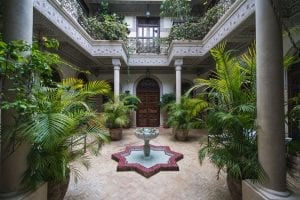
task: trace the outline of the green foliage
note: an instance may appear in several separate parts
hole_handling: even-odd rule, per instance
[[[134,95],[128,94],[124,93],[126,94],[122,94],[120,97],[121,101],[123,101],[125,106],[126,106],[130,109],[128,110],[136,110],[139,103],[141,103],[140,99],[136,96]]]
[[[163,95],[162,94],[160,105],[161,109],[166,110],[166,111],[169,110],[170,105],[175,102],[175,95],[172,93],[167,93]]]
[[[130,106],[125,104],[123,100],[116,101],[110,100],[110,101],[104,104],[104,116],[107,128],[121,128],[127,125],[129,122],[128,114],[130,110]]]
[[[210,9],[201,17],[188,17],[186,18],[186,22],[180,24],[176,24],[172,26],[168,39],[169,43],[171,43],[173,39],[174,40],[200,40],[204,38],[204,37],[211,29],[225,12],[225,10],[223,6],[221,4]]]
[[[160,16],[165,17],[171,17],[175,19],[185,20],[190,14],[191,10],[191,6],[189,1],[187,0],[164,0],[161,5],[160,8]]]
[[[47,51],[49,49],[58,49],[58,42],[55,40],[50,40],[43,37],[41,42],[34,42],[32,46],[22,41],[14,41],[7,43],[1,40],[0,43],[0,76],[4,85],[1,95],[2,99],[1,104],[1,109],[14,109],[18,112],[17,121],[21,122],[29,116],[33,114],[36,105],[31,102],[31,93],[34,85],[37,84],[51,83],[52,70],[51,66],[61,63],[61,61],[58,55]],[[44,48],[44,51],[39,50]]]
[[[219,168],[218,175],[222,169],[227,171],[228,175],[237,179],[257,179],[262,180],[264,177],[264,173],[258,161],[257,148],[257,137],[255,132],[256,104],[255,81],[255,51],[253,47],[239,58],[235,57],[232,52],[225,49],[225,43],[222,43],[210,51],[216,63],[216,70],[212,78],[207,80],[199,78],[195,80],[196,84],[195,88],[202,88],[206,90],[207,94],[207,100],[209,104],[208,113],[206,117],[206,121],[209,132],[209,142],[203,146],[199,152],[199,158],[201,163],[207,154],[211,161]]]
[[[100,5],[99,12],[96,16],[87,18],[83,17],[85,16],[80,16],[79,21],[79,22],[83,27],[90,35],[92,37],[95,39],[100,40],[123,40],[123,41],[127,40],[127,35],[129,34],[129,30],[126,23],[124,23],[124,18],[119,16],[115,13],[111,14],[108,11],[108,3],[103,1]]]
[[[42,87],[40,86],[34,87],[32,95],[32,104],[36,105],[34,110],[34,114],[23,123],[17,127],[18,134],[26,141],[31,144],[31,148],[27,158],[28,168],[25,173],[22,181],[25,186],[29,188],[35,188],[40,182],[49,181],[59,182],[65,180],[71,167],[70,162],[78,158],[83,159],[84,166],[89,166],[87,157],[84,153],[84,149],[77,146],[80,142],[79,138],[88,136],[99,142],[108,141],[103,119],[95,111],[91,109],[91,105],[88,101],[88,98],[97,95],[107,94],[110,89],[109,84],[103,81],[95,81],[84,84],[80,79],[71,79],[64,80],[59,84],[57,88]],[[94,147],[91,142],[87,147]],[[74,150],[71,150],[71,146],[75,146]]]
[[[288,145],[288,153],[293,155],[300,154],[300,139],[293,139]]]
[[[294,105],[292,109],[290,110],[288,114],[289,116],[289,120],[293,123],[298,123],[298,122],[300,119],[300,92],[298,95],[294,97],[289,99],[289,103],[292,105]]]
[[[171,103],[169,111],[169,117],[167,123],[169,125],[175,129],[176,130],[189,130],[193,128],[198,128],[202,126],[203,126],[203,124],[202,120],[198,117],[198,113],[204,110],[208,106],[207,102],[201,99],[191,99],[187,97],[182,97],[181,102],[179,103],[174,103],[176,102]]]

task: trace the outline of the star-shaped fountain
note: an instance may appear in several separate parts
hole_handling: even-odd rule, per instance
[[[158,146],[150,145],[149,142],[152,139],[157,137],[159,133],[158,129],[152,128],[138,128],[135,133],[137,137],[144,140],[144,146],[126,146],[124,151],[112,154],[112,158],[118,162],[117,171],[131,171],[133,170],[148,178],[160,171],[178,171],[179,168],[176,162],[183,158],[182,154],[173,151],[167,146]]]

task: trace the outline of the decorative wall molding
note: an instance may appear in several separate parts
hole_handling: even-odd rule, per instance
[[[169,66],[169,62],[168,57],[167,55],[150,55],[145,54],[141,55],[131,55],[128,60],[128,65],[131,66]]]
[[[255,0],[237,0],[232,6],[211,30],[202,41],[173,41],[169,49],[169,55],[153,55],[135,54],[128,57],[126,49],[122,41],[107,41],[93,40],[77,21],[76,18],[73,7],[68,10],[63,8],[61,4],[61,0],[34,0],[34,8],[43,15],[69,37],[71,38],[73,42],[79,46],[92,57],[101,57],[120,58],[126,65],[133,66],[169,66],[175,58],[196,57],[200,57],[206,55],[210,49],[223,40],[255,12]],[[72,12],[68,11],[71,9]]]
[[[214,26],[210,31],[205,37],[203,40],[203,54],[205,54],[209,52],[209,50],[224,39],[232,32],[255,12],[255,0],[237,0],[232,6]]]

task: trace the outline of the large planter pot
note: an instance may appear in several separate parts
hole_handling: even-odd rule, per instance
[[[178,129],[180,130],[176,130],[174,131],[175,135],[175,138],[180,141],[186,141],[188,138],[188,132],[190,131],[186,130]]]
[[[65,195],[67,191],[70,180],[70,176],[67,176],[66,180],[63,182],[48,182],[48,188],[47,199],[50,200],[63,200]]]
[[[227,182],[228,188],[230,192],[232,199],[233,200],[242,200],[242,180],[233,178],[227,175]]]
[[[295,178],[295,179],[300,181],[300,155],[299,153],[297,154],[288,154],[287,158],[287,162],[290,174]]]
[[[109,129],[110,136],[112,141],[117,141],[122,139],[122,128],[117,128],[115,129]]]

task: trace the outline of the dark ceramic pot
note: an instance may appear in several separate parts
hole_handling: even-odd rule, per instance
[[[69,174],[64,182],[48,182],[48,188],[47,199],[50,200],[63,200],[65,195],[67,191],[70,180],[70,177]]]
[[[121,140],[122,138],[122,128],[119,128],[115,129],[109,129],[110,136],[112,141],[114,141]]]
[[[231,177],[227,175],[227,182],[228,188],[230,192],[232,199],[233,200],[242,200],[242,181],[240,179],[236,179]]]

